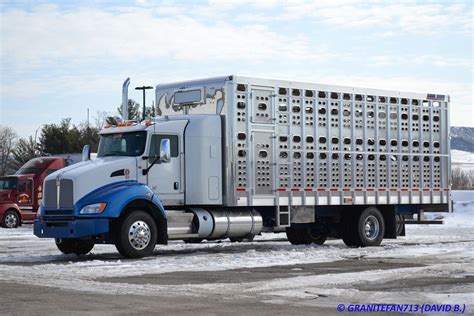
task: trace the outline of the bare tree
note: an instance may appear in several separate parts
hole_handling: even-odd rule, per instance
[[[0,175],[4,175],[12,172],[13,171],[11,167],[12,159],[11,154],[16,142],[17,135],[15,131],[10,127],[6,127],[0,126]]]
[[[96,115],[94,118],[95,122],[95,126],[98,130],[102,129],[107,122],[107,118],[109,115],[107,111],[102,111],[98,110],[97,112],[96,110]]]
[[[33,137],[29,135],[29,138],[20,138],[12,150],[12,154],[13,160],[10,166],[15,170],[17,170],[23,165],[27,162],[32,159],[40,156],[39,146],[34,141]]]
[[[470,189],[474,188],[474,171],[463,171],[463,170],[459,168],[454,168],[451,173],[451,177],[452,189],[459,190],[463,190]]]

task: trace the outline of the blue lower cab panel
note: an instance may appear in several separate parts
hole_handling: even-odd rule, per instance
[[[109,232],[109,219],[76,219],[78,220],[66,221],[49,221],[35,220],[34,225],[34,235],[41,238],[71,238],[90,237],[95,236]]]

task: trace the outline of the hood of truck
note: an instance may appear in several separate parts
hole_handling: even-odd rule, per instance
[[[74,205],[80,199],[92,191],[107,184],[119,181],[128,180],[137,180],[137,161],[136,157],[114,157],[110,157],[98,158],[75,164],[57,171],[48,176],[45,180],[45,192],[44,201],[50,201],[45,204],[52,204],[55,199],[50,199],[49,195],[56,195],[55,188],[58,179],[62,187],[65,182],[69,183],[66,190],[72,190],[72,192],[65,192],[64,196],[72,197]],[[49,205],[45,205],[47,208]]]

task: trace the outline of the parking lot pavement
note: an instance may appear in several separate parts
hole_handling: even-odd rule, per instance
[[[198,244],[171,243],[167,246],[158,246],[153,256],[138,260],[126,260],[120,257],[111,245],[98,246],[87,256],[80,257],[61,255],[51,240],[36,239],[31,233],[31,226],[24,226],[17,230],[0,230],[0,286],[3,290],[0,299],[3,314],[42,314],[51,313],[72,314],[112,314],[165,313],[203,315],[219,315],[231,312],[241,314],[338,314],[336,307],[340,304],[392,303],[397,304],[467,304],[468,311],[473,311],[474,273],[473,262],[474,236],[473,229],[463,224],[427,227],[407,227],[407,236],[396,240],[385,240],[382,247],[366,248],[346,248],[340,240],[330,240],[323,246],[294,246],[289,244],[282,235],[262,235],[251,243],[209,242]]]

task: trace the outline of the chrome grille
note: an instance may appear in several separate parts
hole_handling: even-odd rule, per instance
[[[56,183],[54,179],[50,180],[45,181],[43,196],[43,200],[45,208],[57,208],[56,201]]]
[[[69,179],[60,179],[60,193],[59,208],[66,208],[73,209],[73,181]],[[57,200],[57,194],[56,179],[51,179],[46,181],[44,188],[44,195],[43,199],[44,203],[46,209],[58,209]]]

